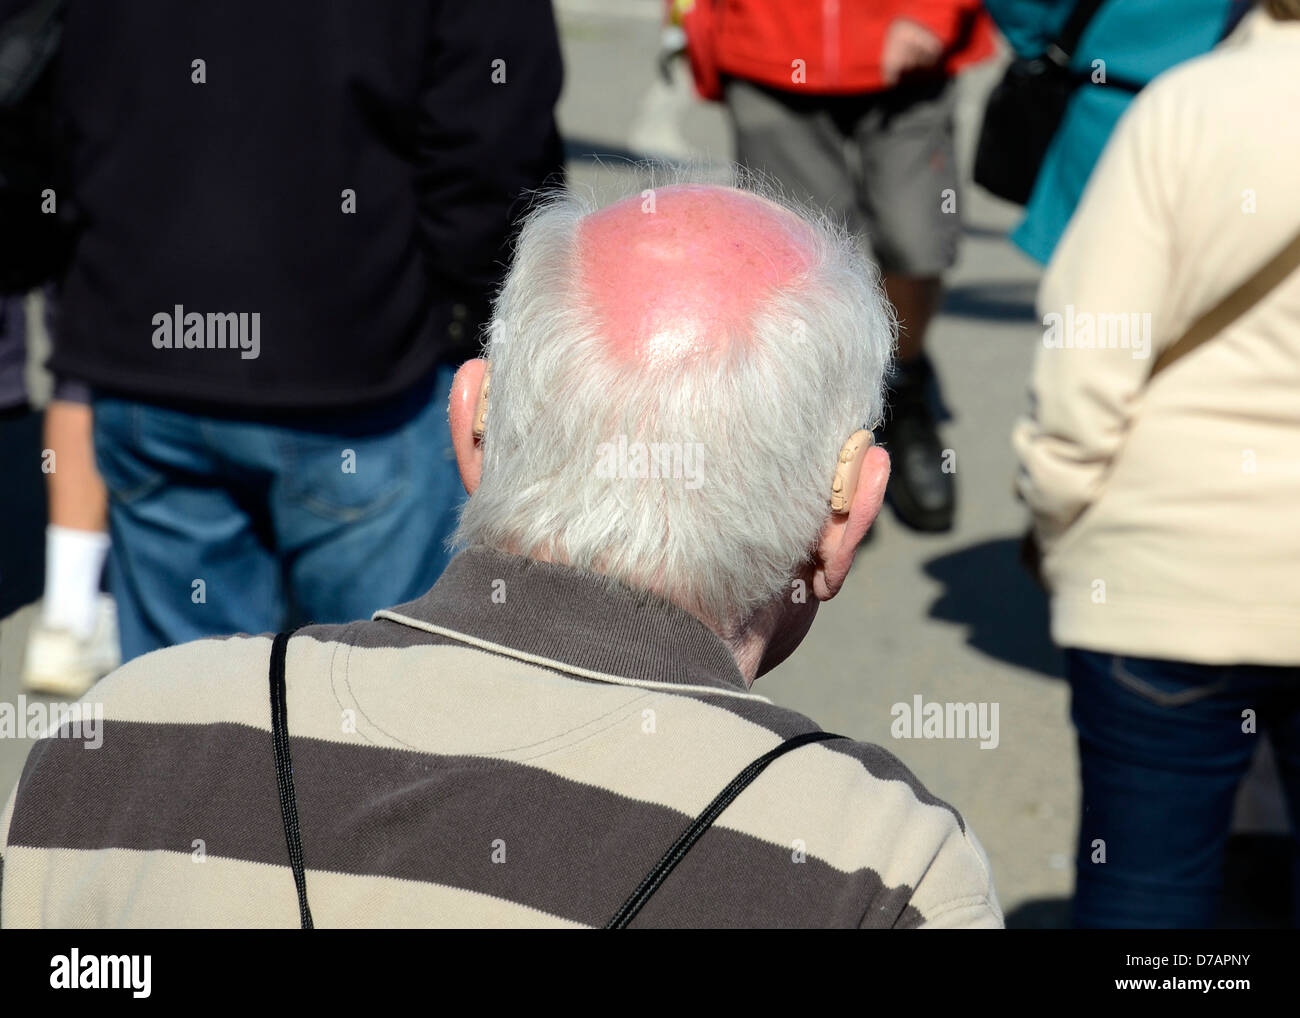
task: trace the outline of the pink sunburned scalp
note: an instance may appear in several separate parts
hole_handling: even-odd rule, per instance
[[[775,204],[734,188],[681,184],[653,191],[653,198],[630,197],[584,219],[578,237],[582,286],[603,331],[611,355],[628,360],[674,361],[694,352],[720,348],[731,336],[745,335],[756,308],[769,293],[806,269],[811,261],[809,232],[804,222]]]

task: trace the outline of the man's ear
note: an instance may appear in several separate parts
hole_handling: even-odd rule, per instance
[[[481,432],[486,410],[486,384],[488,377],[488,363],[481,359],[474,359],[464,363],[458,370],[453,380],[448,411],[452,442],[462,482],[467,492],[472,495],[479,485],[482,466]]]
[[[834,508],[845,507],[846,511],[832,511],[819,539],[813,578],[813,594],[820,600],[829,600],[838,592],[848,574],[858,546],[881,509],[890,472],[890,460],[888,454],[878,446],[871,445],[862,456],[860,470],[847,463],[848,469],[836,472],[842,483],[831,493]]]

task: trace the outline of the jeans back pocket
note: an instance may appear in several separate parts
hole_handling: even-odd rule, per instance
[[[1225,690],[1231,680],[1230,668],[1219,665],[1210,665],[1117,655],[1112,657],[1111,674],[1115,680],[1129,690],[1155,704],[1164,707],[1177,707],[1203,700]]]
[[[278,444],[283,460],[282,478],[287,501],[319,517],[340,522],[356,522],[380,513],[403,496],[410,485],[409,429],[400,427],[390,432],[366,435],[297,431],[283,435]]]

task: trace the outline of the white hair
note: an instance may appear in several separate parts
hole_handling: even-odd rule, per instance
[[[565,191],[548,195],[523,223],[512,268],[497,298],[485,350],[492,369],[480,486],[464,506],[454,540],[578,567],[666,597],[718,628],[735,630],[760,607],[789,592],[792,579],[810,557],[829,514],[829,490],[841,445],[854,431],[880,422],[884,378],[896,339],[896,322],[879,286],[877,271],[843,227],[791,203],[750,177],[743,190],[781,205],[808,224],[810,266],[766,296],[744,336],[731,336],[715,350],[669,363],[620,363],[612,358],[597,320],[583,296],[577,247],[581,221],[598,208],[594,200]]]

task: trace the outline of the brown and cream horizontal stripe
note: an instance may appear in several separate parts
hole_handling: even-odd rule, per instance
[[[312,906],[318,925],[599,925],[607,919],[682,829],[743,766],[813,723],[732,685],[721,660],[687,646],[674,681],[592,644],[637,642],[615,618],[579,637],[562,659],[545,634],[523,639],[512,627],[540,633],[538,620],[499,619],[457,639],[440,606],[415,603],[373,622],[309,629],[289,644],[287,672],[292,748]],[[275,789],[266,688],[269,637],[202,641],[140,659],[96,687],[106,713],[103,746],[90,752],[75,740],[44,739],[32,752],[15,800],[4,853],[2,922],[13,924],[292,925],[297,916]],[[930,796],[898,761],[879,748],[845,740],[808,746],[777,761],[727,810],[641,913],[637,925],[915,926],[937,917],[980,925],[1000,923],[982,854],[952,809]],[[639,630],[663,639],[648,608]],[[493,862],[493,846],[504,844],[505,862]]]

